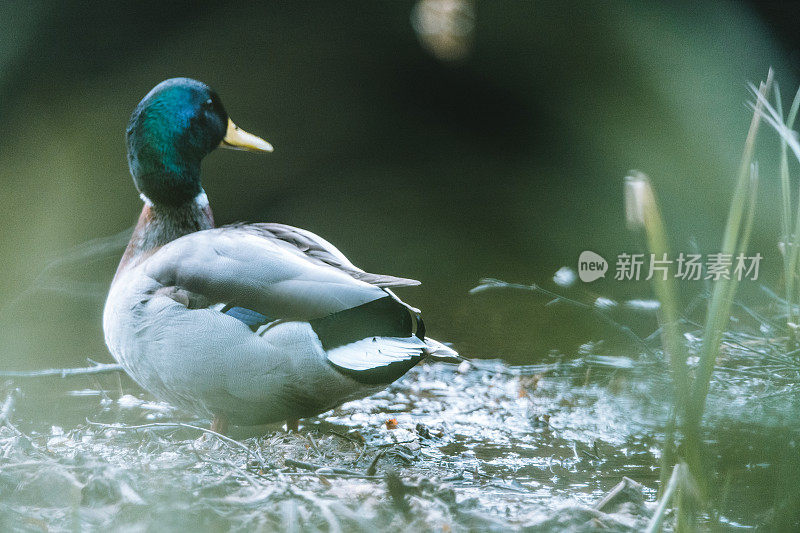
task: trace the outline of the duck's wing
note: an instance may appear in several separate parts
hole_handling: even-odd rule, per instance
[[[343,272],[354,278],[379,287],[396,287],[421,285],[417,280],[387,275],[366,272],[352,264],[336,247],[323,238],[309,231],[284,224],[270,223],[259,223],[231,227],[250,231],[285,248],[293,253],[300,254],[314,262],[330,266]]]
[[[342,253],[325,240],[305,230],[273,224],[232,226],[192,233],[167,244],[141,264],[144,274],[156,281],[166,290],[186,291],[207,305],[247,325],[255,335],[261,336],[288,353],[294,348],[279,331],[279,324],[292,321],[300,328],[307,328],[318,339],[330,366],[338,372],[366,385],[386,384],[398,378],[426,356],[454,352],[425,336],[425,328],[417,311],[398,299],[387,286],[416,284],[415,280],[367,274],[350,263]]]
[[[251,226],[221,228],[193,233],[175,240],[164,246],[143,263],[144,273],[164,287],[177,287],[202,297],[212,303],[223,303],[248,309],[276,319],[309,320],[323,317],[362,305],[387,296],[387,292],[379,286],[357,278],[344,269],[305,253],[295,246],[288,246],[286,240],[266,236],[274,234],[265,230],[256,230]],[[332,245],[328,245],[349,265],[354,268]],[[328,254],[332,259],[338,256],[328,249]],[[324,245],[318,244],[316,248],[323,249]]]

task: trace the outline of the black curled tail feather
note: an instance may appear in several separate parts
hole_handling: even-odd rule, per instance
[[[378,337],[416,339],[425,343],[425,326],[419,314],[394,297],[387,296],[350,309],[344,310],[309,322],[325,350],[330,351],[349,344],[370,339],[375,343]],[[340,373],[348,376],[360,383],[371,385],[387,385],[400,377],[429,354],[421,345],[417,355],[411,355],[407,358],[365,369],[352,369],[335,363],[329,359],[328,363]]]
[[[421,340],[425,342],[425,336],[426,330],[425,325],[421,317],[420,313],[414,311],[413,315],[416,323],[416,327],[415,336]]]

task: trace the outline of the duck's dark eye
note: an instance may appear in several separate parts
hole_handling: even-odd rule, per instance
[[[213,97],[211,97],[201,103],[201,110],[202,115],[207,119],[205,120],[211,120],[211,119],[215,113],[214,112],[215,103]]]
[[[221,103],[219,97],[212,92],[207,99],[203,101],[202,106],[207,115],[219,117],[223,122],[227,122],[227,115],[224,108]]]

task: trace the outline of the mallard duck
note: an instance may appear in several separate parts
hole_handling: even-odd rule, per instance
[[[274,149],[267,141],[239,129],[229,118],[217,94],[206,84],[183,77],[161,82],[144,97],[132,113],[126,135],[129,168],[144,205],[109,291],[103,315],[104,338],[112,355],[139,385],[162,400],[212,420],[212,430],[225,431],[227,424],[254,425],[286,421],[287,427],[296,429],[298,419],[312,416],[383,389],[427,356],[457,357],[455,350],[427,337],[419,311],[399,299],[391,288],[418,285],[415,280],[366,272],[352,264],[336,247],[310,231],[277,223],[237,224],[215,228],[209,202],[201,184],[201,160],[218,147],[268,153]]]

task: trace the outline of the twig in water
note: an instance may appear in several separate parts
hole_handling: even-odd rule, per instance
[[[398,445],[413,443],[418,442],[418,439],[413,439],[409,440],[393,442],[375,445],[376,448],[389,448]],[[474,409],[477,410],[479,409]]]
[[[610,508],[625,502],[630,501],[632,496],[637,497],[642,494],[643,488],[641,484],[627,477],[623,476],[622,480],[603,496],[593,507],[594,510],[608,513],[612,511]]]
[[[316,441],[310,433],[309,434],[308,432],[307,437],[312,447],[316,452],[319,456],[324,458],[324,455],[318,446]]]
[[[383,456],[386,452],[386,450],[381,450],[375,457],[367,469],[366,474],[370,476],[375,475],[377,471],[377,466],[378,462]]]
[[[238,465],[228,460],[218,460],[201,456],[199,452],[192,442],[191,447],[192,451],[199,461],[212,465],[215,465],[232,469],[225,473],[223,477],[214,483],[204,485],[204,491],[212,487],[222,485],[225,481],[236,473],[246,480],[252,486],[256,488],[263,488],[264,484],[259,481],[265,477],[259,473],[250,472],[245,466]]]
[[[120,364],[112,363],[98,363],[89,367],[81,368],[48,369],[29,371],[0,371],[0,377],[7,378],[27,378],[50,377],[58,377],[63,378],[84,375],[93,375],[105,373],[124,371]]]
[[[291,459],[285,459],[284,463],[289,466],[317,473],[323,474],[326,476],[336,475],[366,479],[381,479],[381,476],[367,475],[354,471],[346,469],[334,467],[328,467]],[[318,471],[323,470],[323,472]]]
[[[32,440],[24,433],[20,430],[11,422],[10,418],[13,411],[15,400],[14,396],[20,389],[14,389],[9,392],[0,410],[0,427],[5,426],[12,430],[17,436],[25,440],[31,447],[35,447]]]
[[[527,285],[511,283],[492,278],[484,278],[480,280],[480,284],[469,291],[469,294],[475,294],[490,289],[511,289],[531,291],[539,293],[554,299],[547,304],[553,303],[562,302],[576,308],[588,311],[610,326],[616,329],[640,346],[650,355],[654,355],[652,350],[649,345],[628,327],[616,321],[596,307],[592,305],[569,298],[565,297],[541,287],[535,284]]]
[[[331,434],[345,440],[357,445],[361,449],[363,442],[345,433],[340,433],[336,431],[330,429],[325,432]]]
[[[256,452],[244,444],[222,434],[206,428],[185,423],[177,422],[172,423],[164,422],[160,422],[137,425],[107,424],[98,422],[94,422],[86,419],[86,422],[90,425],[109,429],[126,430],[124,431],[133,430],[134,431],[142,429],[155,428],[184,428],[197,430],[215,436],[224,442],[245,451],[249,456],[255,456],[261,467],[268,468],[263,458]]]

